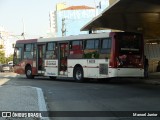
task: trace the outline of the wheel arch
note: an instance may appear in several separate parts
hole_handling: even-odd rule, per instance
[[[27,67],[31,67],[32,68],[30,64],[28,62],[25,67],[25,71]]]
[[[28,63],[27,65],[26,63],[25,69],[25,73],[27,78],[29,79],[33,79],[34,77],[32,70],[32,66]],[[28,70],[30,73],[28,75]]]
[[[74,76],[77,68],[81,68],[83,76],[83,79],[80,81],[77,82],[84,82],[85,77],[84,76],[84,70],[81,64],[76,64],[73,69],[73,78],[75,78],[75,76]]]
[[[79,64],[76,64],[73,69],[73,74],[74,72],[77,67],[81,67],[83,71],[83,75],[84,73],[83,67]]]

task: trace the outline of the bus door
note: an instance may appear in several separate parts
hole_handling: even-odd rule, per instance
[[[42,45],[38,45],[38,57],[37,55],[38,59],[37,62],[38,60],[38,73],[43,74],[44,72],[44,65],[45,51],[45,46],[43,43]]]
[[[69,51],[69,47],[68,43],[59,43],[59,74],[62,75],[67,75],[67,60]]]

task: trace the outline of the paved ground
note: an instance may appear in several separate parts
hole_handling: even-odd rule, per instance
[[[11,120],[18,119],[26,119],[30,120],[41,119],[47,120],[49,119],[42,114],[38,112],[42,111],[47,111],[43,93],[41,88],[34,87],[30,86],[19,86],[9,85],[3,86],[3,84],[4,84],[10,80],[12,80],[17,77],[17,75],[12,73],[1,73],[0,76],[0,115],[3,118],[0,118],[0,120],[3,119]],[[36,113],[35,117],[34,115],[33,117],[33,113]],[[22,117],[24,118],[21,118]],[[27,118],[28,117],[30,118]]]
[[[13,77],[10,73],[6,78],[4,74],[1,78],[5,78],[10,80],[2,86],[4,87],[13,86],[29,86],[41,88],[43,90],[48,108],[48,110],[55,114],[53,111],[85,111],[84,115],[89,114],[93,115],[94,114],[86,111],[108,111],[110,116],[111,117],[74,117],[73,116],[81,113],[72,112],[72,117],[52,117],[51,119],[56,120],[113,120],[147,120],[145,119],[154,120],[159,120],[160,118],[154,117],[155,118],[144,117],[146,118],[140,117],[137,118],[133,117],[130,118],[126,117],[119,117],[123,114],[128,114],[127,112],[121,113],[115,112],[118,111],[160,111],[160,86],[158,82],[155,84],[151,84],[151,80],[149,78],[145,84],[143,79],[121,79],[113,81],[109,83],[100,83],[93,81],[86,83],[77,83],[71,80],[65,81],[67,80],[58,80],[54,81],[47,78],[41,77],[29,80],[24,77],[26,76],[19,76]],[[158,81],[158,79],[154,78],[154,81]],[[62,113],[55,113],[60,114]]]

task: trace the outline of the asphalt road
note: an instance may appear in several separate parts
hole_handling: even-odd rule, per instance
[[[10,79],[3,86],[7,85],[22,86],[32,86],[42,88],[49,111],[84,111],[86,112],[80,117],[75,117],[74,115],[79,113],[75,113],[73,112],[73,116],[69,117],[60,117],[52,118],[50,119],[57,120],[113,120],[147,120],[145,119],[154,120],[159,120],[160,118],[154,117],[133,117],[129,118],[127,115],[128,113],[124,111],[142,111],[144,114],[144,111],[160,111],[160,85],[155,85],[145,84],[138,81],[140,80],[135,80],[135,82],[125,79],[115,80],[108,83],[100,83],[96,81],[92,81],[87,83],[77,83],[71,80],[61,80],[61,79],[54,81],[46,77],[40,77],[33,79],[26,79],[25,76],[17,76],[12,73],[0,73],[0,81],[6,79]],[[95,117],[84,117],[87,115],[91,114],[91,116],[95,114],[95,116],[99,113],[89,112],[91,111],[106,111],[109,113],[109,117],[103,116]],[[116,112],[117,111],[122,111],[122,113]]]

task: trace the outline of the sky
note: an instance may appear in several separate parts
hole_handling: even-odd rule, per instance
[[[23,32],[23,28],[25,28],[25,34],[28,36],[32,37],[38,36],[36,37],[41,37],[45,35],[49,29],[49,12],[55,10],[56,3],[65,2],[70,6],[73,5],[86,5],[94,7],[96,1],[98,4],[98,0],[0,0],[0,26],[2,26],[9,32],[15,35],[19,35]]]

